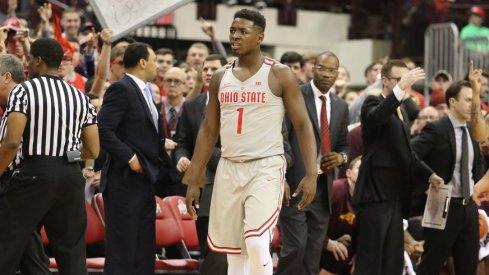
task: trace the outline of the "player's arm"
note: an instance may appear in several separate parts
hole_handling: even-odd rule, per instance
[[[18,149],[21,143],[23,133],[27,122],[27,118],[24,113],[16,112],[12,112],[8,114],[7,123],[7,129],[3,140],[0,147],[0,176],[4,172],[9,165],[14,159]]]
[[[469,78],[471,85],[473,93],[472,92],[471,113],[471,120],[472,130],[474,138],[477,142],[481,142],[485,140],[489,137],[489,127],[482,116],[480,102],[480,91],[482,74],[482,70],[478,69],[474,69],[472,60],[470,64],[469,74]]]
[[[313,132],[312,126],[307,114],[307,111],[303,97],[295,78],[289,68],[280,64],[274,65],[273,73],[279,79],[282,89],[282,94],[285,106],[289,117],[296,132],[306,171],[305,177],[302,179],[294,193],[293,196],[297,196],[299,192],[303,192],[301,200],[298,205],[300,210],[310,204],[314,198],[316,192],[317,178],[317,150]]]
[[[196,202],[197,209],[200,193],[199,188],[203,185],[205,178],[205,169],[210,157],[214,150],[215,145],[217,141],[220,125],[220,111],[218,99],[218,95],[219,85],[225,69],[219,69],[212,77],[208,92],[209,92],[209,100],[204,120],[199,130],[191,163],[182,180],[183,183],[188,185],[186,197],[186,201],[187,209],[190,215],[195,218],[197,217],[196,212],[192,204]]]

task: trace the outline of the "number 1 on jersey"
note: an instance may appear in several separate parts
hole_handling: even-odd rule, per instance
[[[238,114],[237,129],[237,133],[239,136],[242,132],[242,127],[243,113],[244,109],[245,108],[241,107],[237,109]]]

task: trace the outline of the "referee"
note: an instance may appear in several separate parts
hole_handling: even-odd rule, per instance
[[[42,38],[35,41],[31,46],[28,65],[30,80],[17,85],[10,93],[6,109],[7,129],[0,147],[0,173],[4,172],[16,155],[18,147],[22,143],[23,166],[13,172],[10,187],[0,202],[0,270],[2,274],[9,275],[14,274],[25,247],[32,233],[40,223],[44,225],[54,253],[60,274],[86,274],[85,243],[86,215],[84,201],[84,182],[78,162],[82,159],[95,159],[99,151],[98,129],[96,123],[96,112],[86,96],[57,77],[57,71],[63,57],[63,49],[55,39]]]
[[[29,241],[25,249],[19,265],[20,274],[41,275],[47,275],[51,274],[49,267],[49,258],[45,255],[39,230],[35,229],[32,233]],[[7,98],[11,90],[19,83],[24,82],[24,67],[20,59],[13,55],[9,54],[0,55],[0,73],[3,77],[0,87],[0,107],[5,111],[7,103]],[[19,149],[15,159],[9,166],[5,172],[0,176],[0,201],[10,185],[12,172],[16,169],[21,167],[23,161],[22,156],[21,149]],[[3,115],[0,125],[0,143],[5,135],[7,117]]]

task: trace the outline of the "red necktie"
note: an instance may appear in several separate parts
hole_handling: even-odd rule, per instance
[[[331,152],[330,131],[328,122],[327,111],[326,102],[326,98],[323,94],[323,96],[319,96],[322,102],[321,115],[321,155],[323,155],[328,152]]]

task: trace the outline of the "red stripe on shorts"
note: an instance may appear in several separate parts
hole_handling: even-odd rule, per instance
[[[207,243],[210,249],[213,251],[221,253],[232,254],[241,254],[241,248],[237,248],[221,247],[214,245],[214,244],[210,238],[210,236],[207,236]]]

